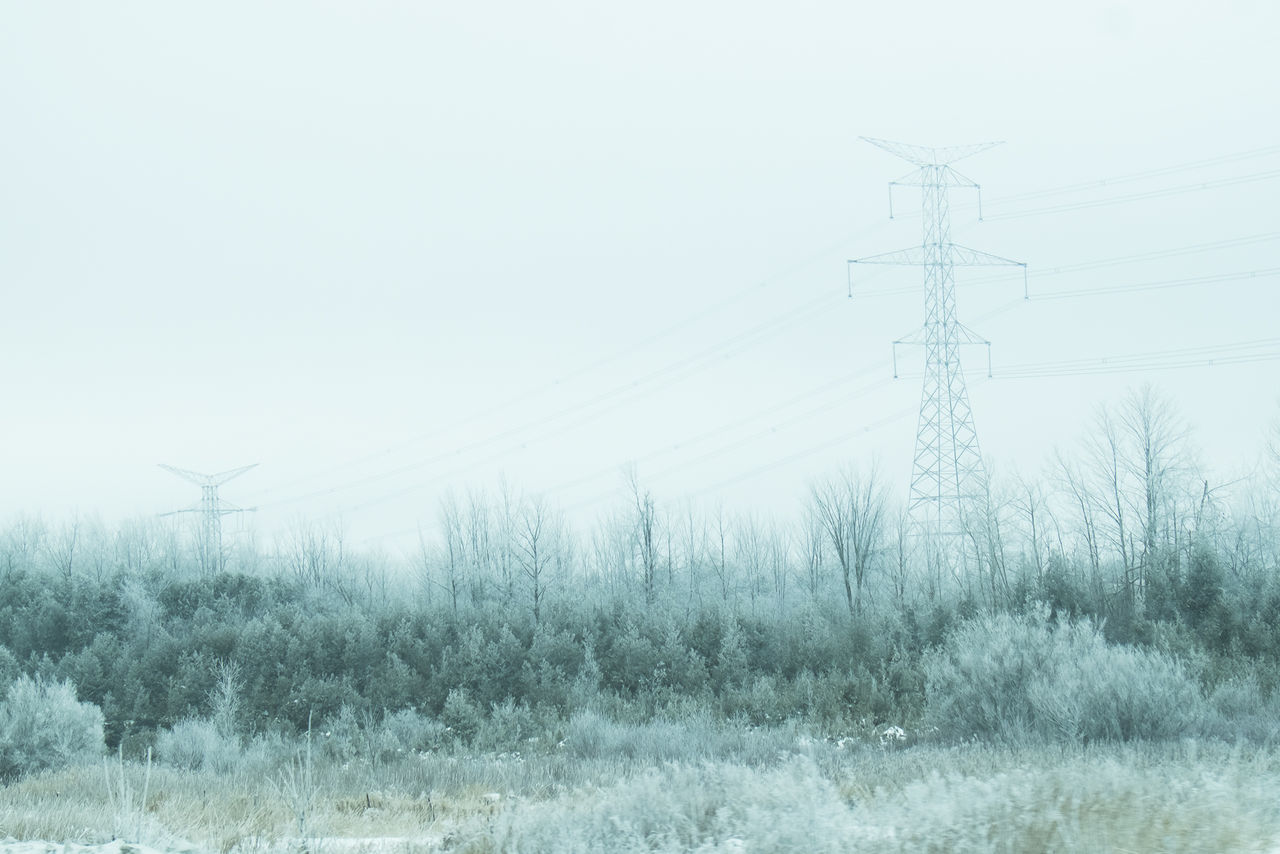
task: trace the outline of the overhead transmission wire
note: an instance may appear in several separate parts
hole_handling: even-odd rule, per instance
[[[1171,289],[1206,284],[1249,280],[1274,276],[1280,273],[1280,266],[1246,271],[1198,276],[1180,279],[1162,280],[1124,285],[1111,285],[1043,293],[1035,295],[1035,300],[1051,300],[1124,293]]]
[[[1278,233],[1264,233],[1188,246],[1061,266],[1039,275],[1047,276],[1168,257],[1174,257],[1225,248],[1232,248],[1280,238]],[[1272,275],[1280,269],[1268,268],[1243,273],[1225,274],[1093,288],[1077,291],[1062,291],[1036,295],[1039,300],[1169,288],[1252,278]],[[1073,204],[1069,206],[1057,206],[1054,210],[1082,207],[1090,207],[1169,195],[1175,193],[1246,182],[1259,176],[1272,177],[1280,174],[1280,169],[1274,172],[1260,173],[1171,188],[1164,188],[1143,193]],[[1111,184],[1143,179],[1182,170],[1201,167],[1280,151],[1280,146],[1236,155],[1210,159],[1139,173],[1110,181]],[[872,296],[890,293],[915,292],[917,287],[864,292],[859,296]],[[1076,190],[1074,186],[1042,192],[1036,195]],[[1001,280],[1008,277],[994,276],[972,282]],[[840,440],[836,439],[821,446],[826,447]],[[1029,198],[1033,194],[1023,194],[1018,198]],[[1024,212],[1028,215],[1049,210]],[[1098,182],[1105,187],[1108,181]],[[1243,361],[1239,356],[1234,361]]]
[[[820,260],[854,240],[886,227],[887,223],[881,222],[855,232],[839,240],[807,254],[799,260],[789,263],[763,279],[746,286],[674,323],[615,350],[606,356],[591,360],[545,384],[525,391],[498,403],[380,450],[310,473],[256,493],[252,496],[267,496],[340,472],[381,460],[392,454],[434,438],[438,438],[464,426],[544,395],[570,382],[613,363],[750,297]],[[259,507],[291,502],[327,492],[326,488],[318,489],[305,495],[259,503]],[[786,322],[789,313],[764,324]]]
[[[1092,360],[1074,360],[1001,368],[990,377],[980,377],[970,385],[977,388],[993,380],[1129,372],[1141,370],[1173,370],[1280,360],[1280,337],[1233,344],[1204,346],[1100,358]],[[681,501],[714,492],[836,446],[852,437],[850,431],[755,467],[684,495]],[[917,413],[919,406],[911,405],[862,426],[857,432],[866,433]],[[1270,345],[1273,349],[1263,353],[1233,352]]]
[[[744,299],[775,281],[809,265],[850,240],[888,225],[881,222],[831,244],[782,269],[761,282],[748,286],[660,331],[630,344],[601,359],[589,363],[541,387],[524,392],[497,404],[379,451],[362,456],[258,492],[257,496],[266,496],[309,481],[385,458],[399,450],[445,434],[457,428],[535,398],[567,382],[595,371]],[[1094,189],[1280,153],[1280,144],[1191,161],[1134,173],[1022,193],[987,201],[988,206],[998,206],[1018,201]],[[1261,176],[1274,177],[1278,171],[1154,191],[1159,196],[1246,181]],[[1152,197],[1149,192],[1132,197],[1122,197],[1078,203],[1097,206]],[[860,296],[875,296],[906,292],[915,288],[902,288],[865,292]],[[1013,218],[1045,211],[1017,212],[1001,215],[995,218]],[[965,284],[1002,280],[1008,277],[996,276],[970,281]]]
[[[540,492],[550,494],[621,470],[625,464],[649,460],[726,432],[734,425],[754,421],[777,410],[814,396],[839,383],[889,366],[890,359],[882,359],[851,374],[828,382],[810,391],[765,408],[747,417],[696,435],[690,439],[664,446],[642,457],[625,460],[587,476],[561,483]],[[775,434],[777,430],[822,414],[894,382],[894,378],[886,377],[863,387],[834,401],[829,401],[771,426],[735,440],[732,444],[715,448],[693,459],[676,464],[645,479],[656,480],[722,455],[760,438]],[[838,436],[759,468],[763,471],[818,452],[848,440],[852,433],[845,431]],[[918,404],[913,404],[900,412],[868,423],[852,432],[865,434],[909,413],[918,411]],[[615,493],[611,489],[574,502],[562,509],[571,512],[603,502]],[[1018,298],[979,316],[978,321],[1003,313],[1024,303]],[[416,529],[405,529],[369,537],[365,541],[388,538],[414,533]]]
[[[291,486],[381,459],[399,450],[444,434],[456,428],[539,396],[565,383],[596,370],[742,300],[762,287],[812,263],[852,239],[885,226],[883,222],[821,249],[790,265],[759,283],[745,288],[654,334],[621,348],[610,355],[590,363],[537,389],[533,389],[443,427],[419,435],[396,445],[257,493],[260,497],[276,493]],[[1039,197],[1144,179],[1207,166],[1280,152],[1280,145],[1263,148],[1194,161],[1137,173],[1015,195],[993,203],[998,204],[1012,200]],[[905,288],[882,290],[861,294],[871,296],[913,290]],[[271,503],[293,503],[296,499],[287,498]],[[1110,203],[1115,200],[1103,200],[1100,204]],[[989,277],[985,280],[995,280],[1003,277]],[[315,490],[322,495],[325,490]]]
[[[984,199],[983,208],[998,207],[1018,202],[1105,188],[1209,167],[1280,154],[1280,145],[1270,145],[1234,153],[1178,163],[1152,169],[1018,193],[1010,195]],[[973,209],[977,207],[977,203],[960,203],[952,206],[954,210]],[[1000,218],[1012,219],[1024,214],[1016,212],[983,219]],[[910,211],[896,215],[897,218],[918,217],[919,212]],[[1205,188],[1194,183],[1182,191],[1187,192]]]
[[[1280,359],[1280,337],[1254,340],[1098,357],[1021,364],[1002,367],[995,376],[1002,379],[1015,379],[1199,368],[1267,361]]]
[[[665,443],[660,447],[629,459],[556,484],[542,491],[549,494],[564,491],[617,473],[623,465],[647,463],[667,455],[683,451],[742,426],[756,421],[845,384],[876,369],[887,367],[891,362],[887,359],[840,376],[823,383],[817,387],[770,405],[743,417],[738,417],[692,436]]]
[[[1235,248],[1280,239],[1280,232],[1269,232],[1239,237],[1168,249],[1114,257],[1036,270],[1030,277],[1032,281],[1050,277],[1144,261],[1191,255],[1221,249]],[[858,297],[876,297],[919,292],[918,286],[891,287],[854,292]],[[958,285],[970,286],[1010,281],[1011,276],[1006,274],[963,279]],[[1169,280],[1132,286],[1119,286],[1141,289],[1157,285],[1170,285],[1183,280]],[[1032,292],[1028,299],[1058,298],[1057,294],[1064,292],[1038,293]],[[1252,271],[1246,274],[1232,274],[1247,276],[1260,273]]]
[[[1188,184],[1093,200],[1085,200],[1044,207],[986,216],[984,220],[993,221],[1006,220],[1046,214],[1066,212],[1122,203],[1160,198],[1181,194],[1273,179],[1280,177],[1280,169],[1204,181]]]
[[[537,491],[541,495],[549,495],[620,473],[626,465],[643,463],[702,443],[709,439],[793,405],[798,402],[817,396],[856,377],[865,375],[878,368],[887,368],[890,361],[886,359],[826,382],[811,390],[763,408],[743,418],[738,418],[674,443],[668,443],[646,454],[611,465]],[[806,411],[744,437],[740,437],[729,445],[719,445],[702,455],[646,477],[646,481],[658,480],[682,468],[698,464],[796,423],[837,408],[892,382],[892,378],[886,377]],[[569,512],[601,502],[614,494],[612,489],[575,502],[561,509]],[[414,532],[413,528],[368,537],[368,540],[388,538]]]
[[[656,472],[646,475],[646,481],[659,481],[677,472],[683,471],[729,453],[762,438],[774,435],[779,431],[846,405],[892,382],[892,377],[886,377],[854,390],[834,400],[826,402],[729,442],[717,445],[711,449],[690,459],[682,460]],[[612,491],[597,494],[575,502],[564,509],[568,512],[599,503],[612,495]],[[631,463],[650,461],[667,453],[666,449],[626,462]],[[564,483],[545,491],[551,493],[568,488]],[[601,471],[608,472],[618,472],[625,463]],[[697,444],[697,440],[678,443],[681,450],[687,445]],[[871,368],[856,371],[856,375],[869,373]],[[874,367],[884,367],[888,365],[887,359]],[[722,431],[716,430],[701,435],[706,436]],[[589,480],[581,477],[574,485]],[[591,476],[590,480],[599,479]]]
[[[996,200],[994,204],[1002,204],[1017,200],[1075,191],[1101,186],[1105,186],[1130,181],[1134,181],[1171,173],[1273,153],[1280,150],[1280,145],[1268,148],[1176,165],[1115,178],[1028,193]],[[1001,215],[995,218],[1014,218],[1019,216],[1085,207],[1093,207],[1204,189],[1216,186],[1224,186],[1273,177],[1280,175],[1280,170],[1271,171],[1170,188],[1165,188],[1132,195],[1075,203],[1038,210],[1019,212]],[[636,349],[688,325],[702,316],[713,313],[725,305],[733,303],[762,285],[746,289],[738,295],[734,295],[683,321],[633,345],[596,364],[571,375],[575,377],[593,370],[600,365],[617,359]],[[522,395],[513,402],[519,402],[542,393],[558,385],[562,380],[557,380],[545,388]],[[1174,255],[1201,250],[1197,249],[1187,249],[1171,250],[1165,253],[1147,253],[1146,257],[1156,257],[1163,254]],[[1126,259],[1115,259],[1107,262],[1091,262],[1087,265],[1071,265],[1075,269],[1083,269],[1087,266],[1102,266],[1109,263],[1123,263]],[[325,490],[321,490],[290,500],[294,501],[320,494],[325,494],[335,491],[341,487]],[[378,479],[400,473],[405,467],[395,471],[374,477]],[[512,404],[507,402],[485,412],[498,411]],[[390,451],[385,451],[371,457],[376,459],[386,455]],[[419,463],[407,468],[415,468],[428,463]],[[843,245],[847,241],[843,240],[831,248]],[[1068,268],[1062,268],[1053,272],[1066,272]],[[468,418],[465,423],[483,415]],[[798,265],[805,267],[811,260]],[[505,431],[502,437],[514,431]],[[1241,238],[1240,241],[1247,241],[1251,238]],[[1265,235],[1256,239],[1268,239]],[[880,292],[873,292],[865,295],[874,295]],[[1233,241],[1222,241],[1224,245]],[[367,457],[360,461],[366,461],[371,458]],[[448,456],[456,456],[460,451]],[[362,485],[368,479],[362,479]],[[831,250],[824,250],[821,255]]]
[[[784,314],[702,349],[692,356],[679,359],[641,377],[625,381],[586,401],[570,405],[548,416],[540,417],[423,459],[354,480],[259,505],[263,507],[280,506],[368,485],[436,464],[507,439],[515,438],[601,404],[608,404],[567,425],[559,425],[549,434],[532,439],[525,438],[478,463],[470,463],[451,475],[463,473],[524,449],[527,444],[580,427],[616,408],[620,403],[642,397],[686,379],[727,357],[756,344],[783,329],[823,312],[840,299],[836,293],[823,294]],[[424,487],[430,482],[421,482],[358,504],[351,510],[365,509]],[[657,385],[661,379],[667,385]]]

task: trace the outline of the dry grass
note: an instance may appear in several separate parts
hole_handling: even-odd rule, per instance
[[[385,765],[321,765],[315,770],[318,795],[310,834],[323,839],[320,851],[584,852],[601,850],[662,852],[799,851],[954,852],[1087,851],[1107,852],[1275,851],[1280,836],[1280,753],[1274,750],[1241,750],[1213,744],[1072,748],[915,747],[899,750],[800,741],[790,754],[756,766],[723,760],[685,764],[636,759],[574,757],[564,750],[531,756],[424,755]],[[0,837],[105,843],[115,827],[140,827],[141,842],[166,850],[281,851],[299,848],[293,816],[270,774],[186,772],[154,767],[141,823],[118,816],[99,765],[34,776],[0,791]],[[125,765],[125,784],[140,794],[145,768]]]

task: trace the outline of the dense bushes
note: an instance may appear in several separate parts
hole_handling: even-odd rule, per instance
[[[941,648],[925,656],[927,722],[945,738],[1017,742],[1029,739],[1071,741],[1161,739],[1193,733],[1207,725],[1209,708],[1199,689],[1179,662],[1159,651],[1110,645],[1090,621],[1051,621],[1045,608],[1021,615],[997,614],[977,617],[957,627]]]
[[[11,684],[0,707],[0,780],[9,780],[46,769],[55,768],[98,757],[104,750],[103,728],[104,720],[101,710],[92,704],[79,702],[73,686],[66,682],[50,682],[23,675]]]
[[[965,598],[868,603],[863,615],[850,616],[840,600],[803,599],[789,606],[750,611],[713,599],[679,609],[585,588],[583,596],[547,595],[539,622],[497,597],[457,608],[408,594],[352,602],[288,582],[223,573],[202,580],[120,572],[65,581],[17,570],[0,577],[0,681],[22,673],[75,683],[81,698],[102,708],[107,744],[139,757],[152,745],[178,764],[214,763],[232,735],[245,750],[260,734],[297,735],[309,722],[379,734],[384,721],[397,719],[405,732],[364,745],[375,754],[455,741],[485,748],[561,727],[582,709],[627,722],[682,718],[689,710],[762,727],[795,721],[836,737],[892,725],[917,731],[928,699],[928,720],[947,738],[1157,739],[1198,729],[1210,694],[1209,716],[1247,720],[1247,726],[1211,730],[1266,738],[1280,674],[1273,652],[1280,592],[1264,586],[1244,606],[1209,553],[1197,551],[1196,562],[1171,579],[1166,609],[1158,612],[1154,581],[1131,632],[1110,637],[1140,643],[1107,645],[1097,627],[1098,601],[1065,559],[1052,561],[1026,595],[1053,592],[1050,608],[1073,622],[994,615],[997,611]],[[228,673],[234,673],[232,694],[218,693]],[[232,703],[218,718],[215,696]],[[1156,650],[1174,650],[1186,668]]]

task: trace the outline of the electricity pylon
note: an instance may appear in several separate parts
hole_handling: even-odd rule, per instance
[[[218,494],[218,486],[256,467],[257,463],[211,475],[177,468],[166,464],[158,464],[161,468],[201,486],[202,496],[200,505],[159,515],[168,516],[184,513],[197,512],[201,514],[201,528],[198,548],[202,573],[214,574],[223,568],[221,521],[223,514],[246,512],[246,508],[240,508],[223,501]]]
[[[925,351],[925,367],[908,509],[940,543],[964,534],[972,513],[986,514],[988,483],[960,361],[960,346],[984,343],[988,349],[988,376],[990,372],[990,342],[957,320],[954,266],[1012,265],[1024,267],[1024,298],[1026,264],[951,243],[948,190],[953,187],[976,189],[979,193],[978,212],[981,221],[980,186],[951,168],[952,163],[1000,144],[996,142],[941,148],[931,148],[862,137],[866,141],[912,163],[918,170],[890,184],[890,219],[894,186],[919,186],[922,192],[923,240],[919,246],[850,261],[850,264],[900,264],[924,267],[925,320],[920,330],[894,342],[895,368],[897,344],[923,344]]]

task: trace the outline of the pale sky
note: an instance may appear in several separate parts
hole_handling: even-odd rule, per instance
[[[209,472],[260,463],[221,491],[227,501],[261,508],[248,522],[266,540],[298,519],[342,519],[353,541],[411,547],[417,524],[433,525],[441,492],[510,483],[556,501],[584,524],[622,493],[620,469],[632,460],[659,501],[723,502],[733,510],[792,515],[814,476],[843,462],[878,459],[904,495],[911,466],[922,353],[899,350],[901,379],[891,380],[890,343],[922,322],[921,271],[877,267],[846,296],[846,261],[920,243],[919,196],[900,189],[889,221],[887,184],[912,168],[860,139],[861,135],[935,146],[1003,139],[1006,143],[956,165],[982,186],[986,221],[977,223],[973,194],[953,195],[954,241],[1029,263],[1031,300],[1022,303],[1022,276],[998,270],[957,270],[959,317],[993,342],[994,379],[985,380],[985,352],[966,353],[971,398],[984,453],[993,471],[1038,473],[1055,446],[1072,447],[1097,406],[1148,380],[1172,398],[1192,426],[1207,466],[1224,480],[1252,463],[1280,409],[1280,220],[1274,198],[1280,189],[1280,5],[1270,1],[757,3],[5,2],[0,39],[0,260],[4,427],[0,451],[0,521],[19,513],[99,515],[106,523],[193,505],[200,493],[156,463]]]

